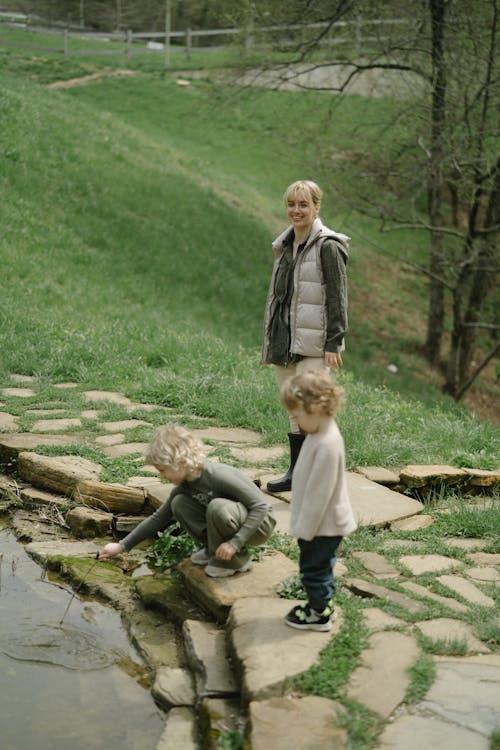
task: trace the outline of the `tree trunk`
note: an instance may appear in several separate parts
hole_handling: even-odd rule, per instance
[[[427,187],[428,211],[431,227],[429,302],[427,326],[426,353],[431,364],[435,365],[439,362],[444,322],[443,237],[439,228],[443,226],[443,145],[446,109],[445,104],[446,84],[444,50],[444,36],[446,0],[429,0],[432,30],[432,77],[431,144]]]

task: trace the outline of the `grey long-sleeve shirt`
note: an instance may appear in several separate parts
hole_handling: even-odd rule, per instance
[[[224,464],[205,462],[199,478],[193,481],[184,481],[173,489],[165,503],[128,534],[121,542],[125,550],[129,550],[145,539],[154,538],[168,527],[176,522],[171,507],[173,498],[181,494],[188,495],[205,507],[216,497],[226,498],[243,504],[248,512],[247,518],[234,537],[229,540],[238,552],[257,530],[270,510],[264,495],[251,479],[234,467]]]

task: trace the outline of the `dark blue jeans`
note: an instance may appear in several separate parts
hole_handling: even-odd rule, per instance
[[[313,609],[321,612],[335,593],[336,588],[333,569],[336,559],[336,552],[342,540],[342,536],[318,536],[309,541],[298,539],[298,543],[300,551],[299,568],[302,582],[307,594],[309,603]]]

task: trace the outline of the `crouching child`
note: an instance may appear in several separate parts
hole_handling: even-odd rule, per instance
[[[333,599],[336,589],[333,571],[337,550],[343,537],[353,532],[357,527],[346,487],[344,442],[334,418],[343,398],[343,389],[336,385],[326,371],[315,369],[305,371],[285,381],[281,390],[281,403],[297,421],[302,432],[307,434],[293,473],[290,527],[290,535],[297,539],[300,552],[299,567],[302,582],[308,598],[307,604],[295,606],[287,615],[286,622],[291,627],[307,630],[328,631],[334,618]]]
[[[264,495],[250,478],[234,467],[225,464],[207,461],[204,446],[191,432],[178,425],[168,425],[159,429],[152,439],[146,454],[146,462],[156,467],[161,477],[175,485],[166,502],[118,543],[114,542],[106,544],[98,555],[101,561],[131,549],[144,539],[153,538],[176,522],[200,545],[200,549],[191,555],[192,562],[203,567],[207,576],[219,578],[250,570],[252,563],[246,548],[246,544],[261,545],[271,536],[276,522]]]

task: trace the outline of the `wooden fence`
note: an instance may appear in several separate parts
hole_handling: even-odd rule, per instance
[[[0,32],[3,26],[43,34],[62,32],[62,47],[40,46],[15,40],[4,39],[0,33],[0,45],[64,55],[67,59],[71,56],[87,56],[122,54],[130,61],[135,54],[163,54],[165,67],[169,67],[172,42],[179,48],[184,48],[187,59],[191,57],[193,49],[214,50],[224,48],[230,45],[213,44],[206,46],[200,45],[200,41],[211,38],[240,37],[247,51],[257,47],[268,46],[265,41],[266,36],[273,34],[275,38],[279,36],[281,48],[296,43],[298,36],[309,30],[319,33],[327,30],[327,34],[321,39],[321,45],[334,45],[349,43],[359,52],[365,44],[390,38],[390,28],[396,25],[408,25],[409,21],[405,19],[393,19],[340,21],[330,25],[326,22],[300,25],[254,27],[251,20],[245,28],[224,28],[205,30],[187,28],[183,30],[171,30],[168,14],[164,31],[150,32],[137,32],[91,33],[80,30],[64,28],[44,28],[40,26],[32,25],[29,18],[23,22],[19,19],[2,22],[0,13]],[[109,48],[83,49],[71,45],[72,39],[106,42],[116,41],[123,42],[123,46],[114,46]],[[374,34],[372,28],[388,27],[388,33],[384,36]]]

